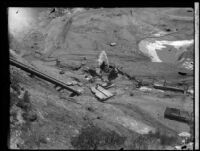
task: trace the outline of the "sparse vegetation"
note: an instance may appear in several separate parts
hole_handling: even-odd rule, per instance
[[[23,31],[15,32],[10,29],[9,46],[13,51],[10,50],[10,57],[64,83],[68,83],[70,87],[82,93],[79,96],[67,90],[63,90],[58,88],[54,89],[53,84],[48,82],[44,79],[28,73],[21,68],[10,65],[10,126],[12,132],[11,137],[14,148],[25,149],[126,149],[144,150],[149,149],[163,149],[174,146],[181,138],[174,133],[189,130],[188,125],[171,120],[164,119],[164,108],[170,106],[184,108],[192,111],[193,103],[191,96],[169,91],[158,91],[153,88],[153,84],[159,83],[163,84],[163,80],[167,80],[167,85],[172,86],[184,87],[183,81],[185,81],[189,86],[193,84],[192,72],[186,72],[184,68],[187,66],[191,67],[193,55],[193,46],[186,48],[180,48],[163,44],[161,49],[159,42],[177,43],[180,39],[193,40],[193,27],[192,17],[188,20],[181,20],[174,11],[181,8],[173,8],[172,10],[168,8],[150,8],[146,9],[128,8],[101,8],[91,9],[85,8],[84,12],[81,8],[30,8],[26,11],[22,11],[18,8],[12,12],[16,18],[21,16],[20,20],[25,19],[32,20],[33,24],[26,30],[21,28],[20,21],[18,27],[14,21],[13,27],[19,28]],[[114,97],[102,102],[95,98],[94,94],[90,92],[90,88],[98,84],[103,86],[105,85],[104,89],[114,94]],[[106,51],[106,62],[109,62],[109,66],[102,68],[104,72],[99,72],[98,55],[102,51]],[[147,127],[161,129],[153,133],[142,135],[136,132],[138,129],[149,128]],[[142,86],[150,87],[152,91],[144,92],[139,89]],[[151,57],[160,59],[159,63],[152,61]],[[35,14],[28,13],[25,18],[21,14],[29,11]],[[192,138],[193,142],[193,129],[194,125],[190,125]],[[170,35],[165,35],[165,30],[170,30]],[[164,50],[160,51],[153,50],[153,47]],[[184,66],[182,66],[185,61],[189,62]],[[173,32],[177,29],[178,32]],[[180,75],[180,72],[185,74]],[[192,60],[187,61],[188,58]]]
[[[80,135],[76,137],[72,138],[71,144],[77,149],[104,149],[104,147],[114,147],[118,146],[123,145],[124,142],[126,138],[121,136],[115,132],[113,131],[105,131],[98,127],[94,126],[88,126],[90,127],[83,128]]]
[[[163,134],[158,130],[154,133],[147,134],[149,135],[147,136],[154,137],[160,139],[161,145],[170,145],[176,142],[177,141],[177,137],[168,135],[164,133]]]
[[[37,118],[37,114],[33,111],[33,107],[31,103],[30,96],[31,95],[27,92],[29,91],[25,91],[24,96],[21,98],[19,98],[19,96],[21,92],[22,87],[20,85],[20,79],[19,79],[17,74],[11,74],[11,80],[10,89],[12,89],[12,91],[10,93],[10,116],[11,132],[15,131],[19,131],[23,133],[27,133],[31,126],[31,122],[35,121]],[[21,141],[17,144],[18,148],[23,148],[24,144],[22,140],[21,139],[21,136],[14,136],[12,137],[17,137],[17,139],[21,140]]]
[[[158,146],[163,147],[168,145],[172,145],[176,143],[177,139],[175,136],[169,136],[166,134],[160,134],[162,133],[158,130],[154,133],[150,132],[150,133],[145,135],[141,135],[136,139],[134,140],[133,144],[133,148],[136,149],[142,150],[149,149],[157,149]]]
[[[20,88],[19,81],[20,81],[18,77],[12,74],[11,73],[10,80],[10,88],[14,90],[13,91],[17,92],[15,93],[18,94],[20,93]],[[13,93],[12,92],[12,94],[13,94]]]
[[[11,109],[13,105],[17,104],[20,100],[17,95],[18,94],[16,94],[12,92],[10,92],[10,107]]]
[[[39,148],[41,144],[45,144],[47,143],[46,136],[47,135],[43,128],[42,127],[27,125],[26,124],[26,128],[28,128],[30,132],[30,135],[27,134],[29,133],[24,133],[22,137],[23,137],[24,141],[23,145],[21,145],[21,149],[37,149]]]

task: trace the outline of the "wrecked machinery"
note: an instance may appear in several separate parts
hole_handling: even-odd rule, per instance
[[[171,108],[167,107],[164,113],[164,117],[171,120],[175,120],[181,122],[187,123],[188,124],[193,121],[193,114],[186,111],[175,108]]]

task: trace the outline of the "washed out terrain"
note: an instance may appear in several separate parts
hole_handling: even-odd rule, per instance
[[[51,83],[28,73],[10,64],[10,124],[9,147],[13,149],[131,149],[135,150],[142,149],[169,149],[173,150],[175,146],[180,146],[182,142],[181,132],[191,133],[191,143],[193,136],[193,122],[186,123],[168,119],[163,116],[166,108],[175,108],[186,111],[192,114],[194,101],[193,90],[194,35],[193,26],[193,8],[187,8],[10,8],[8,17],[9,25],[9,46],[10,58],[18,61],[45,74],[63,82],[70,87],[78,91],[81,95],[75,95],[65,89],[59,90]],[[112,84],[105,89],[113,96],[104,101],[100,100],[91,90],[98,84],[102,86],[106,84]],[[173,91],[155,89],[153,85],[162,85],[183,90],[184,93]],[[103,58],[113,71],[109,71],[99,72],[99,67]],[[105,57],[98,57],[103,52]]]

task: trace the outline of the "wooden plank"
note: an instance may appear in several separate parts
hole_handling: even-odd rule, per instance
[[[108,91],[104,89],[100,86],[96,85],[98,86],[95,86],[91,87],[92,94],[93,92],[95,96],[102,101],[104,101],[112,97],[114,95]]]
[[[91,87],[91,90],[95,95],[98,99],[103,100],[107,99],[107,96],[106,96],[95,88],[96,87]]]
[[[114,95],[111,93],[107,90],[106,90],[100,86],[98,84],[97,89],[98,90],[102,93],[108,97],[110,97]]]

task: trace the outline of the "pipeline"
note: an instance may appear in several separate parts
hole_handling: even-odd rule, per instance
[[[70,91],[77,95],[78,95],[82,94],[80,92],[69,87],[63,82],[52,77],[33,68],[26,65],[22,63],[11,58],[10,59],[10,65],[12,65],[25,71],[40,78],[52,83],[56,85],[56,86],[60,86],[60,87]]]

